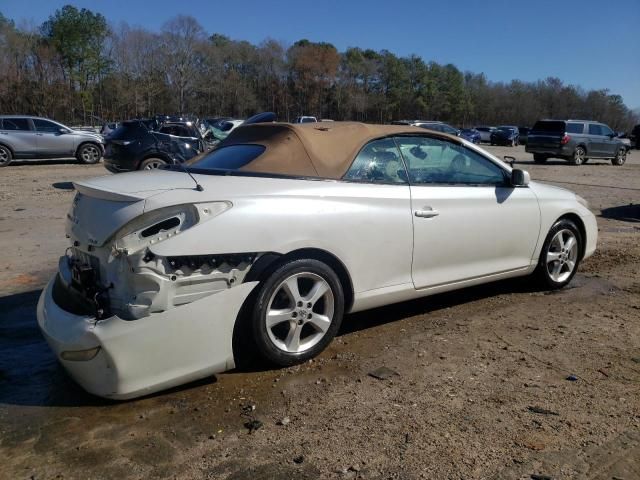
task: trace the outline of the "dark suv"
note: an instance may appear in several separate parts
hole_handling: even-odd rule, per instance
[[[616,133],[606,125],[595,121],[579,120],[539,120],[529,132],[526,151],[533,154],[535,163],[543,163],[550,157],[566,159],[573,165],[580,165],[592,158],[611,159],[612,165],[622,165],[626,162],[627,149],[624,143],[618,139]]]
[[[153,169],[168,164],[185,161],[205,150],[206,145],[197,127],[191,122],[171,122],[162,124],[154,130],[154,122],[139,120],[124,121],[118,128],[106,137],[106,144],[104,158],[105,168],[114,173],[143,169]]]

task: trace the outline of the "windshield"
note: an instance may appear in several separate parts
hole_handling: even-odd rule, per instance
[[[245,166],[260,156],[266,150],[265,146],[253,144],[239,144],[219,148],[199,155],[185,162],[187,166],[199,169],[212,170],[237,170]]]
[[[515,129],[510,127],[498,127],[498,130],[507,133],[511,133],[515,131]]]

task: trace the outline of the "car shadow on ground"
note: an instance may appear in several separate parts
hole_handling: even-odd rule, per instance
[[[59,165],[74,164],[78,164],[78,159],[70,157],[65,159],[15,159],[11,161],[10,165],[11,167],[18,166],[25,166],[48,165]]]
[[[600,216],[604,218],[617,220],[634,223],[640,223],[640,204],[630,204],[614,207],[606,208],[602,210]]]
[[[68,181],[64,181],[66,182],[55,182],[51,184],[53,188],[60,190],[71,191],[75,188],[72,182]]]
[[[35,316],[37,303],[41,290],[34,290],[0,298],[0,404],[8,405],[66,407],[107,406],[118,402],[100,398],[87,393],[70,378],[59,364],[40,333]],[[539,290],[529,278],[515,278],[418,299],[347,315],[337,336],[342,336],[415,316],[469,303],[481,299],[505,294],[533,292]],[[251,359],[232,372],[239,373],[274,370],[272,366]],[[150,395],[145,398],[186,390],[216,381],[214,376]]]

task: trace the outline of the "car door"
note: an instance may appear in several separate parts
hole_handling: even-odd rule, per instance
[[[34,118],[32,121],[36,132],[38,153],[43,156],[72,156],[75,152],[75,140],[73,135],[69,133],[65,128],[58,124],[48,120]]]
[[[509,173],[503,166],[473,150],[447,140],[427,137],[397,137],[396,139],[406,165],[410,184],[414,239],[412,269],[412,278],[416,289],[429,288],[522,269],[530,266],[540,231],[540,213],[537,198],[528,187],[511,187],[508,181]]]
[[[362,240],[362,246],[358,254],[370,267],[366,273],[367,278],[366,285],[369,290],[411,283],[411,272],[413,237],[413,229],[410,206],[410,192],[405,169],[395,142],[391,137],[370,141],[359,152],[342,180],[350,184],[344,196],[355,207],[354,216],[344,226],[344,231],[338,234],[347,239],[356,236]]]
[[[603,156],[608,157],[614,157],[619,149],[621,143],[616,136],[612,129],[606,125],[602,124],[600,125],[602,136],[603,148],[602,152]]]
[[[601,157],[606,156],[607,144],[607,137],[604,136],[601,124],[588,124],[589,143],[588,150],[588,156]]]
[[[2,128],[0,131],[0,136],[10,147],[13,151],[16,157],[32,157],[37,155],[37,145],[36,134],[33,130],[28,118],[19,118],[11,117],[2,119]]]

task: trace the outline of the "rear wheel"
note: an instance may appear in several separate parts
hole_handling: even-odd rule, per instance
[[[4,167],[10,164],[12,160],[12,154],[10,150],[6,147],[2,145],[0,145],[0,167]]]
[[[143,161],[140,165],[139,169],[142,170],[151,170],[156,169],[167,164],[167,162],[162,159],[151,157],[153,158],[148,158]]]
[[[551,289],[561,288],[568,284],[576,273],[580,259],[583,239],[575,223],[567,219],[561,219],[553,225],[548,234],[542,248],[535,274],[544,286]]]
[[[261,357],[277,366],[287,366],[302,362],[316,356],[328,345],[340,327],[344,311],[344,296],[341,284],[335,272],[325,264],[313,259],[301,259],[288,262],[276,269],[259,287],[255,304],[251,313],[251,325],[252,339]]]
[[[581,165],[585,163],[586,157],[586,151],[583,146],[578,146],[574,151],[573,155],[571,158],[570,162],[574,165]]]
[[[620,148],[617,152],[615,157],[611,160],[612,164],[616,166],[620,166],[624,164],[626,162],[627,150],[624,148]]]
[[[94,164],[98,162],[102,156],[101,148],[96,145],[91,143],[87,143],[80,146],[76,154],[76,157],[79,162],[87,164]]]
[[[534,159],[534,162],[537,163],[544,163],[547,161],[548,157],[544,155],[539,154],[535,154],[533,155]]]

